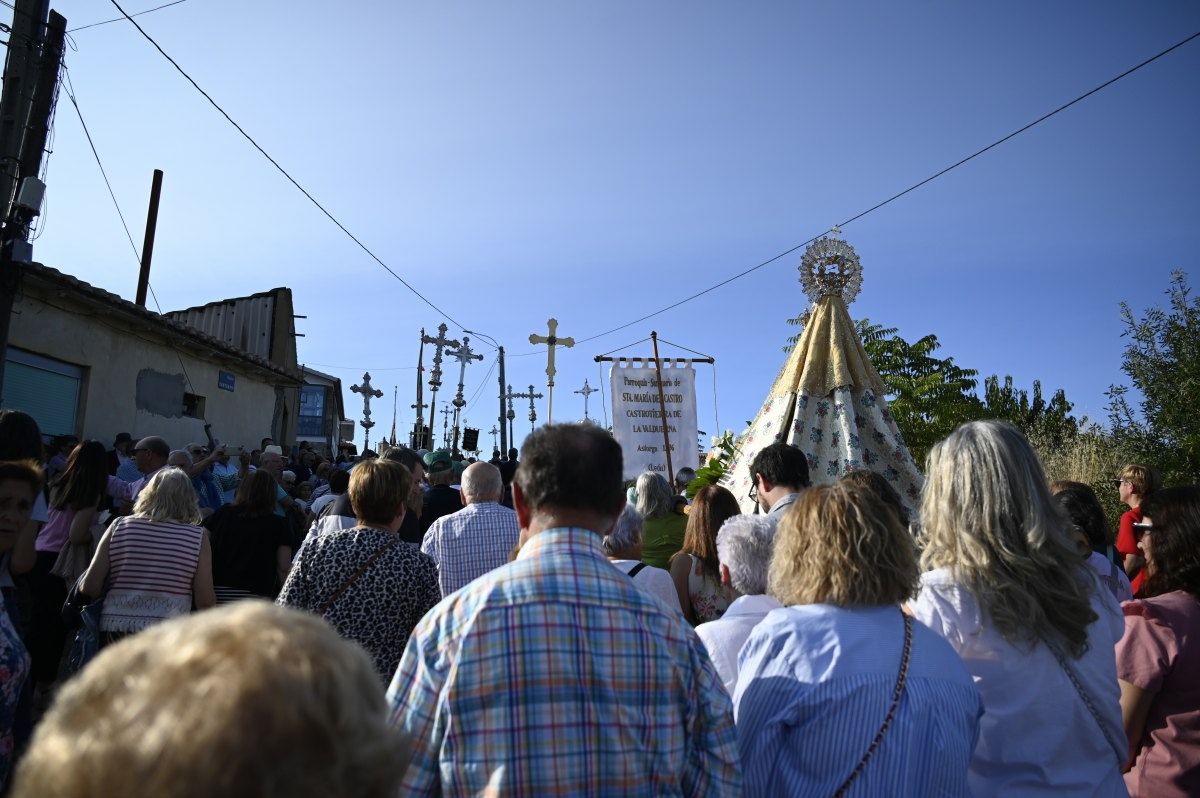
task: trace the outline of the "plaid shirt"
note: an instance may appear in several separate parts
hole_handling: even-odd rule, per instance
[[[425,616],[413,632],[389,691],[391,722],[411,739],[414,753],[400,795],[618,795],[721,796],[742,794],[731,702],[694,631],[607,561],[596,533],[582,529],[552,529],[528,540],[517,560],[486,575],[446,599]]]
[[[511,553],[519,540],[519,529],[515,512],[495,502],[475,502],[459,511],[439,518],[430,526],[423,539],[421,550],[432,558],[438,566],[440,588],[443,596],[447,596],[482,575],[508,562]]]

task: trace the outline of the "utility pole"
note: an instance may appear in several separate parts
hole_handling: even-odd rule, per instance
[[[499,355],[499,429],[501,458],[508,458],[508,437],[505,422],[506,418],[505,397],[506,390],[505,371],[505,351],[503,346],[498,346]]]
[[[48,133],[62,57],[66,20],[56,12],[48,12],[49,0],[15,0],[0,106],[0,206],[3,210],[3,229],[0,233],[0,399],[3,395],[3,379],[13,304],[19,284],[20,264],[32,259],[28,227],[40,211],[44,187],[38,179]]]

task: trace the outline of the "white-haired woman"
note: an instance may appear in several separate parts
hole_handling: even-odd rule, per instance
[[[168,467],[156,472],[139,494],[132,515],[120,518],[110,526],[101,539],[91,564],[81,580],[80,592],[91,598],[104,597],[100,625],[102,645],[171,617],[214,606],[216,602],[212,576],[212,554],[207,533],[199,524],[201,519],[196,496],[190,477],[178,468]]]
[[[638,587],[661,600],[666,606],[677,611],[681,611],[678,594],[669,573],[663,569],[651,566],[642,561],[644,521],[642,515],[631,505],[627,503],[610,533],[603,538],[603,547],[608,558],[612,564],[631,578]]]
[[[644,518],[643,541],[643,558],[647,565],[668,570],[671,558],[681,550],[687,526],[687,517],[675,511],[677,497],[666,478],[653,472],[645,472],[638,477],[636,484],[636,509]]]
[[[1020,432],[1003,422],[985,421],[963,425],[931,450],[921,506],[924,575],[912,611],[956,648],[980,690],[985,709],[970,772],[970,788],[975,796],[1004,795],[1126,795],[1120,769],[1126,754],[1113,649],[1123,630],[1122,612],[1108,590],[1101,590],[1079,558],[1068,521],[1051,498],[1039,459]]]

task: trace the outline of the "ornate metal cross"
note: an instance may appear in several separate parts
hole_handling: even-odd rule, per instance
[[[509,384],[503,398],[507,401],[507,408],[506,417],[508,422],[509,440],[511,445],[515,447],[515,439],[513,431],[513,424],[515,417],[515,413],[513,404],[513,400],[517,395],[513,393],[512,385]],[[507,457],[507,451],[503,455]]]
[[[534,428],[534,423],[537,419],[534,401],[537,398],[542,398],[543,394],[534,392],[534,386],[530,384],[528,393],[512,393],[510,388],[510,396],[513,398],[529,398],[530,409],[528,417],[531,424],[531,433]]]
[[[445,323],[441,323],[438,328],[438,337],[434,337],[426,335],[422,335],[422,342],[435,345],[435,351],[433,362],[433,367],[430,372],[429,385],[431,389],[431,397],[429,406],[431,422],[436,423],[436,399],[437,391],[441,387],[442,373],[441,367],[443,351],[449,347],[459,347],[459,340],[446,338],[448,327]]]
[[[557,336],[558,321],[551,317],[548,321],[548,335],[544,336],[533,334],[529,336],[530,343],[536,345],[544,342],[548,347],[548,357],[546,370],[548,394],[547,424],[552,423],[552,401],[555,373],[555,350],[557,346],[573,347],[575,343],[572,337],[561,338]]]
[[[374,422],[370,418],[370,401],[371,397],[377,398],[382,397],[383,392],[372,387],[370,383],[371,378],[369,372],[365,372],[363,378],[362,385],[355,385],[351,387],[352,391],[363,395],[363,418],[359,421],[364,430],[364,450],[368,448],[369,436],[369,429],[374,426]]]
[[[464,393],[465,367],[472,361],[483,361],[483,355],[474,353],[469,346],[469,337],[464,335],[462,342],[455,350],[446,352],[448,356],[460,362],[460,375],[457,387],[457,392],[452,404],[455,409],[454,414],[453,426],[455,431],[455,441],[458,437],[461,411],[466,404]]]
[[[591,394],[599,391],[599,389],[591,388],[587,380],[585,377],[585,385],[580,389],[573,392],[584,396],[585,408],[585,420],[589,420],[588,409],[588,403]]]

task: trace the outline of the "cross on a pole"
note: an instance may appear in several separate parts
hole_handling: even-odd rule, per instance
[[[534,401],[537,398],[542,398],[543,394],[534,392],[534,386],[530,384],[528,392],[522,393],[512,393],[510,388],[510,393],[513,398],[529,398],[530,409],[528,417],[531,424],[531,433],[534,428],[534,423],[537,419]]]
[[[414,403],[409,407],[417,411],[417,422],[415,423],[410,445],[414,449],[419,449],[431,447],[432,441],[426,443],[425,436],[426,425],[425,425],[422,411],[429,406],[427,403]]]
[[[591,394],[599,391],[599,389],[592,388],[589,384],[587,379],[585,377],[585,385],[580,389],[573,392],[584,396],[585,408],[585,420],[589,420],[588,409],[588,403]]]
[[[449,446],[449,435],[448,431],[449,427],[449,417],[452,411],[449,407],[445,407],[441,412],[444,418],[443,431],[443,446],[447,449]]]
[[[371,378],[369,372],[365,372],[363,378],[362,385],[355,385],[351,387],[352,392],[358,393],[362,395],[364,404],[363,409],[363,419],[359,421],[364,430],[364,450],[368,449],[369,435],[370,428],[374,426],[374,422],[370,420],[370,401],[371,397],[377,398],[382,397],[383,392],[372,387],[370,383]]]
[[[436,420],[436,399],[437,391],[441,387],[442,373],[441,367],[443,351],[448,347],[459,347],[459,340],[446,338],[448,327],[443,321],[438,328],[438,337],[434,337],[426,335],[421,336],[423,343],[432,344],[436,347],[433,361],[434,365],[430,373],[429,385],[431,389],[430,412],[430,418],[434,424]]]
[[[515,417],[515,413],[512,399],[517,398],[517,394],[514,393],[511,384],[509,384],[503,398],[507,400],[507,408],[506,417],[508,422],[509,440],[515,448],[515,437],[513,431],[513,424]],[[508,452],[504,452],[506,457]]]
[[[555,370],[555,350],[557,346],[573,347],[575,343],[573,337],[559,338],[557,334],[558,321],[551,317],[548,321],[548,333],[545,337],[534,334],[529,335],[529,343],[536,345],[544,342],[548,347],[548,357],[546,370],[548,394],[547,424],[552,423],[552,404]]]
[[[494,453],[498,456],[499,452],[497,445],[497,435],[499,431],[498,427],[494,424],[492,428],[489,433],[493,438],[493,449]]]
[[[455,431],[455,441],[458,435],[461,410],[466,404],[464,393],[465,367],[473,360],[482,361],[484,355],[474,353],[469,346],[469,336],[464,336],[462,342],[455,350],[446,352],[448,356],[460,362],[460,375],[456,395],[452,403],[455,409],[453,426]]]

